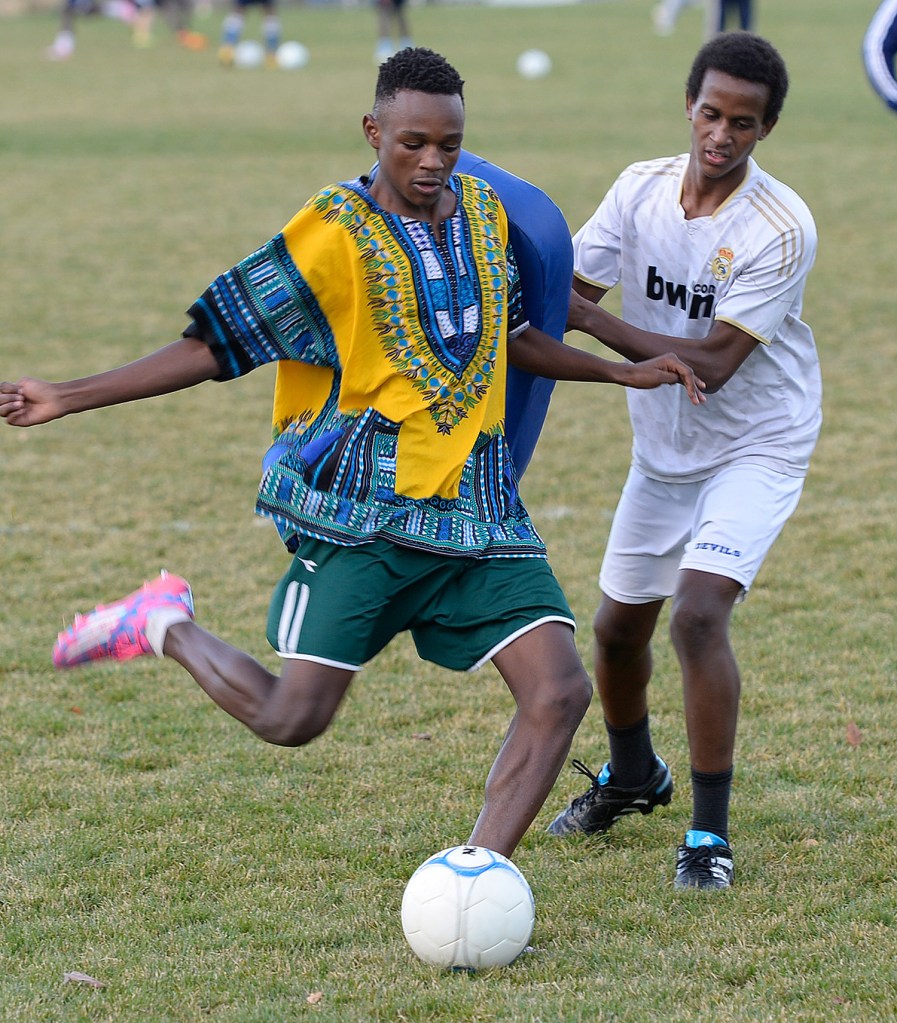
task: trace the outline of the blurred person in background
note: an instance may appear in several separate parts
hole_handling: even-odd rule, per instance
[[[192,30],[191,25],[193,11],[192,0],[105,0],[101,4],[95,0],[64,0],[60,14],[60,26],[53,42],[46,52],[46,58],[55,61],[67,60],[74,55],[76,45],[75,20],[80,16],[100,14],[123,22],[131,27],[133,44],[141,49],[152,45],[152,31],[157,9],[161,8],[178,43],[188,49],[201,50],[207,48],[208,42],[206,36]]]
[[[142,48],[151,46],[153,42],[153,29],[157,12],[161,11],[164,18],[179,44],[190,50],[205,50],[208,46],[208,37],[192,29],[193,7],[193,0],[135,0],[136,13],[133,22],[133,40],[135,45]]]
[[[233,0],[233,7],[223,21],[221,42],[218,53],[219,62],[226,67],[234,65],[236,48],[242,39],[248,7],[258,8],[260,12],[265,65],[269,67],[275,67],[277,62],[277,52],[281,39],[281,24],[277,8],[277,0]]]
[[[879,7],[873,17],[864,36],[863,47],[863,58],[869,81],[876,92],[892,111],[897,112],[897,79],[895,79],[895,56],[897,56],[897,0],[886,0]]]
[[[63,0],[60,12],[59,28],[51,46],[47,49],[45,55],[49,60],[58,61],[66,60],[72,57],[76,47],[75,24],[78,17],[101,15],[120,20],[129,25],[133,24],[138,10],[132,0],[108,0],[102,3],[97,0]]]
[[[685,9],[705,4],[708,0],[662,0],[652,11],[652,19],[655,30],[658,35],[667,36],[672,34],[680,16]]]
[[[711,8],[715,7],[716,21],[714,32],[726,32],[731,15],[733,15],[736,23],[734,27],[746,31],[751,31],[754,25],[753,10],[753,0],[710,0]]]
[[[401,49],[412,47],[413,43],[407,12],[407,0],[374,0],[377,19],[377,41],[375,51],[375,63],[381,64]]]

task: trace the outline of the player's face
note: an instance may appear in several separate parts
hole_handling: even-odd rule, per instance
[[[456,95],[435,95],[408,90],[397,93],[393,99],[382,105],[376,115],[365,115],[363,126],[366,138],[378,154],[379,166],[371,192],[375,199],[390,212],[422,219],[431,219],[439,214],[441,201],[445,201],[446,186],[460,154],[464,125],[464,110],[462,98]]]
[[[692,124],[691,167],[707,178],[717,181],[730,178],[737,184],[743,177],[745,163],[758,142],[770,132],[776,121],[763,122],[770,91],[768,86],[736,78],[716,70],[707,70],[698,96],[692,100],[687,98],[687,115]]]

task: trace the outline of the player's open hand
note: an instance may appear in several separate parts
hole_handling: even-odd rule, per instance
[[[670,353],[630,365],[631,373],[625,382],[627,386],[642,389],[654,388],[664,384],[680,384],[684,386],[691,401],[696,406],[704,403],[707,399],[702,392],[706,385],[704,381],[697,377],[692,369],[675,355]]]
[[[11,426],[26,427],[48,422],[59,417],[62,413],[62,408],[56,397],[56,386],[49,382],[25,377],[15,383],[4,381],[0,383],[0,416]]]

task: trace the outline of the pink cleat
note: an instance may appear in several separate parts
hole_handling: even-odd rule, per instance
[[[164,637],[168,627],[177,622],[192,620],[194,616],[192,591],[186,580],[163,571],[158,579],[144,584],[141,588],[123,599],[109,605],[100,605],[85,615],[76,615],[73,625],[59,634],[53,650],[53,663],[58,668],[71,668],[85,663],[106,659],[121,661],[152,654],[161,657]]]

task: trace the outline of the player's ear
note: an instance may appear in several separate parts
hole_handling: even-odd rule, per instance
[[[768,136],[776,125],[778,118],[774,118],[769,121],[764,123],[759,135],[759,139],[762,140]]]
[[[380,129],[378,121],[373,114],[365,114],[363,118],[363,132],[369,145],[376,150],[379,150],[380,140]]]

